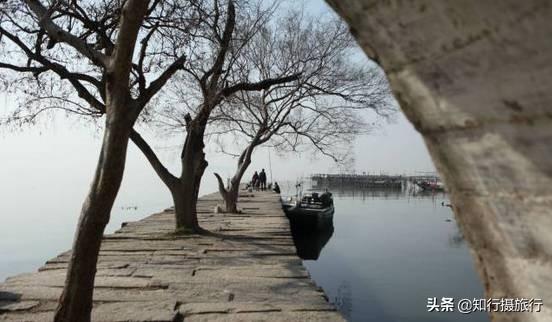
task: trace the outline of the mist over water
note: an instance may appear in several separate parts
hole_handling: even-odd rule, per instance
[[[0,131],[0,281],[15,274],[34,271],[47,260],[70,248],[81,206],[88,190],[99,155],[101,140],[101,119],[98,128],[88,127],[71,119],[58,118],[45,126],[37,126],[17,132]],[[417,170],[431,171],[433,167],[421,137],[400,114],[395,123],[387,124],[379,131],[363,137],[352,143],[357,161],[354,169],[347,170],[360,172],[413,173]],[[112,232],[119,228],[122,222],[136,220],[171,206],[172,202],[169,192],[136,147],[130,143],[123,181],[106,232]],[[308,153],[280,155],[268,147],[261,147],[254,152],[253,161],[244,177],[244,181],[250,179],[253,172],[265,168],[270,178],[279,182],[309,175],[313,173],[334,173],[339,170],[331,160],[321,157],[316,158]],[[206,152],[209,165],[202,180],[200,194],[211,193],[218,190],[213,172],[218,172],[224,178],[231,178],[236,168],[236,159],[221,153],[218,147],[208,143]],[[177,174],[180,170],[178,157],[181,137],[169,138],[159,137],[156,133],[142,129],[142,135],[149,139],[168,169]],[[406,154],[400,154],[406,144],[411,148]],[[0,99],[0,108],[10,102]],[[408,158],[408,163],[403,162],[397,155]]]
[[[305,265],[318,285],[322,286],[330,299],[346,317],[354,321],[488,321],[485,314],[458,315],[454,313],[440,313],[426,312],[427,297],[481,298],[483,291],[473,265],[473,261],[455,223],[450,209],[441,205],[441,201],[447,201],[446,195],[415,195],[389,190],[360,190],[332,189],[335,199],[334,230],[319,240],[326,246],[313,254],[319,259],[304,261]],[[33,132],[1,137],[0,196],[0,281],[15,274],[34,271],[47,260],[70,248],[81,205],[87,192],[98,155],[100,140],[86,131],[61,130],[42,133]],[[136,220],[171,206],[171,196],[136,148],[130,144],[124,178],[106,233],[112,232],[119,228],[122,222]],[[298,156],[294,158],[280,157],[273,154],[271,171],[285,193],[295,194],[294,182],[280,181],[313,172],[331,172],[324,164]],[[218,171],[228,178],[236,165],[234,159],[220,157],[212,151],[208,153],[209,167],[202,182],[201,194],[216,191],[216,183],[211,172]],[[269,171],[267,149],[260,149],[244,180],[248,179],[253,171],[265,168]],[[178,159],[161,153],[172,171],[178,171]],[[366,147],[379,141],[371,136],[362,142]],[[385,162],[385,156],[377,155],[381,163]],[[422,145],[418,145],[421,154],[426,153]],[[393,168],[382,168],[393,173]],[[372,157],[371,162],[379,162]]]

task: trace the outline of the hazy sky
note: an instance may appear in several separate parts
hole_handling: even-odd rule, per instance
[[[60,116],[56,122],[17,132],[0,129],[0,258],[9,259],[9,264],[3,265],[0,259],[0,277],[19,271],[15,262],[32,262],[36,266],[37,255],[44,260],[69,247],[80,208],[92,178],[99,152],[101,135],[99,130]],[[422,139],[400,112],[392,123],[385,123],[371,135],[359,138],[354,142],[355,164],[356,172],[400,174],[434,170]],[[142,155],[131,143],[123,183],[112,216],[109,231],[117,229],[122,221],[132,220],[172,205],[170,195]],[[293,180],[313,173],[336,172],[336,166],[326,158],[313,159],[310,155],[289,155],[281,157],[271,153],[271,169],[275,180]],[[210,146],[206,151],[209,164],[202,182],[201,193],[216,191],[216,182],[212,172],[218,172],[224,177],[230,176],[235,168],[236,160],[217,152]],[[176,173],[180,170],[178,157],[180,150],[165,148],[172,145],[174,140],[156,137],[153,145],[170,169]],[[250,177],[253,170],[263,168],[269,170],[269,149],[261,148],[254,155],[254,159],[246,178]],[[326,5],[313,0],[307,2],[307,8],[316,11],[328,11]],[[0,114],[10,109],[11,99],[0,93]],[[131,213],[122,207],[138,206],[139,210]],[[145,136],[153,140],[152,135],[146,131]]]

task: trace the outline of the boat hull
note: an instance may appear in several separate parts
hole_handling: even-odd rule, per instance
[[[321,230],[326,229],[333,224],[334,207],[332,206],[326,208],[320,209],[303,208],[295,206],[289,207],[284,207],[284,210],[289,219],[300,229],[305,231],[312,230]]]

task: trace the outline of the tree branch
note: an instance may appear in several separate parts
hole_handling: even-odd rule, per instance
[[[284,77],[278,78],[271,78],[265,79],[261,81],[253,83],[239,83],[229,87],[227,87],[222,90],[222,96],[227,97],[238,91],[255,91],[266,90],[270,88],[271,86],[275,85],[289,82],[294,81],[299,79],[302,73],[297,73],[292,75]]]
[[[219,191],[222,196],[225,197],[227,193],[227,189],[225,187],[224,183],[222,179],[218,173],[214,173],[215,176],[217,180],[218,184]]]
[[[202,78],[202,83],[205,83],[205,81],[210,74],[213,76],[210,79],[208,87],[211,91],[217,86],[220,76],[222,73],[224,63],[232,38],[234,32],[235,22],[235,8],[233,0],[229,0],[228,4],[227,13],[227,18],[223,35],[220,45],[219,51],[212,67],[209,71],[206,72]]]
[[[109,59],[105,55],[98,51],[81,39],[62,29],[51,20],[51,12],[45,8],[39,0],[24,0],[24,1],[32,12],[37,16],[39,25],[47,32],[50,38],[58,42],[66,43],[91,60],[95,64],[103,67],[107,67]]]
[[[26,66],[18,66],[6,63],[4,63],[0,62],[0,68],[4,69],[8,69],[19,72],[30,72],[34,74],[36,76],[41,73],[47,71],[48,69],[44,67]]]
[[[142,152],[148,160],[156,172],[162,180],[167,186],[171,186],[179,180],[175,176],[171,174],[158,158],[154,151],[136,130],[132,129],[130,136],[130,138],[134,143]]]
[[[139,98],[138,100],[141,107],[145,106],[149,101],[166,83],[178,70],[182,68],[186,60],[186,56],[182,55],[171,64],[157,79],[153,81],[150,85]]]
[[[121,14],[121,17],[115,49],[112,55],[109,67],[109,71],[116,77],[116,82],[120,82],[123,86],[128,87],[128,84],[132,67],[132,58],[139,30],[144,17],[148,9],[149,0],[128,0],[124,3]],[[34,0],[26,0],[30,1]]]

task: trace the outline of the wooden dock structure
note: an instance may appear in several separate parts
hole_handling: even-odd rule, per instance
[[[174,235],[174,214],[169,210],[152,215],[142,220],[126,224],[117,232],[104,237],[99,258],[95,287],[92,320],[105,322],[140,321],[309,321],[345,321],[332,305],[328,302],[324,293],[310,278],[295,250],[288,221],[281,209],[278,195],[270,192],[245,193],[239,200],[243,214],[228,214],[214,213],[214,209],[220,201],[217,193],[200,198],[198,212],[201,225],[212,232],[214,236]],[[36,272],[23,274],[9,278],[0,285],[0,321],[51,321],[63,286],[70,252],[66,252],[49,261]]]
[[[377,175],[371,174],[311,174],[310,179],[313,187],[318,188],[325,188],[346,187],[366,189],[374,188],[381,189],[404,189],[407,185],[407,183],[413,183],[421,181],[439,181],[439,176],[431,174],[409,175],[385,175],[381,174]]]
[[[313,174],[310,178],[313,183],[313,186],[320,187],[328,187],[345,186],[361,188],[378,188],[401,189],[406,178],[401,176],[354,174]]]

